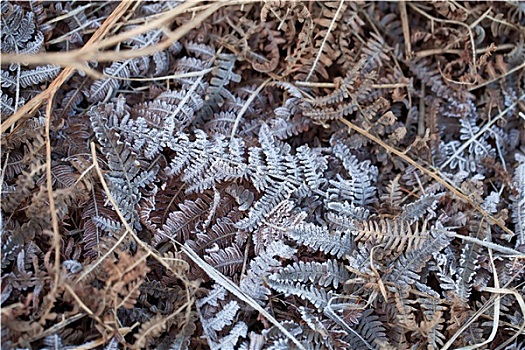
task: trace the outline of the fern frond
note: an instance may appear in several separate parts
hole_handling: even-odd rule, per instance
[[[328,330],[317,315],[314,314],[315,310],[302,306],[298,308],[301,315],[301,317],[313,331],[318,332],[326,336],[328,334]]]
[[[357,111],[359,106],[353,102],[349,102],[351,103],[339,104],[335,107],[316,108],[308,110],[304,110],[303,114],[317,121],[331,121],[339,119],[349,115]]]
[[[247,274],[242,277],[240,283],[240,288],[251,296],[260,303],[268,299],[268,295],[272,292],[266,287],[267,278],[281,266],[281,262],[273,257],[276,256],[283,259],[288,259],[292,257],[296,251],[296,250],[283,243],[282,241],[274,241],[269,246],[250,262],[250,268],[247,273]]]
[[[0,111],[2,115],[2,116],[7,117],[11,115],[15,112],[15,109],[13,105],[13,98],[8,96],[8,95],[3,93],[3,92],[4,91],[0,92]],[[19,101],[22,102],[24,101]]]
[[[217,343],[213,342],[210,345],[211,349],[216,350],[231,350],[235,349],[236,344],[238,343],[240,338],[246,338],[248,331],[248,327],[245,322],[239,321],[241,322],[237,322],[226,336],[219,339]]]
[[[392,179],[389,183],[385,188],[385,193],[381,195],[381,199],[382,205],[386,207],[389,211],[393,211],[395,212],[400,210],[403,199],[403,195],[401,189],[399,181],[400,177],[399,175]]]
[[[415,301],[420,304],[425,320],[421,323],[423,323],[422,327],[427,338],[427,341],[430,345],[432,349],[437,349],[443,346],[446,337],[443,333],[444,325],[444,313],[449,309],[442,304],[439,294],[431,288],[418,282],[416,285],[419,290],[429,296],[421,296]]]
[[[328,167],[328,162],[326,158],[321,155],[319,151],[310,149],[307,145],[305,145],[298,148],[296,156],[302,169],[304,169],[304,175],[305,181],[309,188],[313,191],[319,189],[324,182],[325,182],[323,178],[324,172]]]
[[[2,13],[1,21],[2,27],[2,52],[6,53],[29,54],[35,54],[41,49],[44,39],[42,32],[36,29],[36,21],[34,12],[30,11],[25,11],[20,5],[13,4],[6,13]]]
[[[240,307],[236,301],[232,300],[224,306],[210,319],[206,319],[203,323],[203,327],[206,333],[208,333],[220,331],[227,326],[231,325],[234,321],[234,317],[235,317],[240,308]]]
[[[191,337],[197,328],[195,323],[197,318],[195,311],[189,313],[188,318],[187,316],[185,322],[182,326],[175,339],[170,341],[169,350],[189,350],[190,343],[191,341]]]
[[[37,85],[43,82],[49,81],[53,79],[57,76],[61,69],[61,67],[50,65],[45,66],[37,66],[35,69],[22,71],[20,75],[20,85],[23,89],[33,85]]]
[[[406,220],[411,224],[422,218],[427,213],[426,220],[430,219],[436,216],[435,210],[437,205],[438,200],[442,197],[442,193],[438,194],[427,194],[422,196],[417,200],[404,206],[402,213],[397,217],[401,220]]]
[[[298,282],[294,284],[293,281],[286,281],[268,280],[268,284],[277,291],[286,295],[295,295],[299,297],[304,300],[306,300],[313,304],[319,311],[323,311],[326,307],[332,295],[331,291],[327,292],[324,288],[317,288],[311,284],[309,287]]]
[[[375,245],[380,245],[386,251],[394,251],[400,253],[404,251],[409,252],[415,249],[419,249],[430,236],[426,231],[426,222],[420,232],[418,224],[413,230],[408,222],[401,220],[380,219],[382,220],[369,220],[356,224],[356,234],[355,241],[365,241]]]
[[[329,254],[334,255],[339,258],[351,253],[354,247],[352,236],[349,232],[342,235],[338,232],[329,232],[327,228],[317,226],[312,223],[303,223],[305,224],[300,224],[292,228],[288,234],[290,238],[294,239],[298,243],[306,246],[315,251],[320,251]]]
[[[217,252],[211,252],[203,257],[207,262],[225,275],[232,276],[241,269],[245,260],[243,252],[240,249],[235,243],[233,246],[221,249]]]
[[[178,241],[182,242],[189,239],[191,230],[199,220],[203,220],[207,215],[210,209],[211,198],[207,198],[209,202],[203,199],[198,197],[195,201],[191,200],[187,200],[179,204],[179,210],[170,213],[168,218],[162,228],[162,233],[154,237],[154,242],[158,244],[165,239],[164,235],[175,238]]]
[[[386,328],[380,320],[378,316],[374,314],[372,308],[364,311],[355,330],[355,333],[349,333],[349,343],[352,349],[389,349],[389,344],[388,339],[385,332]]]
[[[366,63],[363,68],[365,74],[369,72],[382,66],[386,62],[391,59],[387,53],[388,49],[385,44],[383,37],[375,33],[371,33],[371,39],[368,39],[366,43],[362,49],[363,51],[362,57],[366,59]]]
[[[376,181],[378,174],[378,170],[375,166],[371,166],[370,161],[359,162],[357,158],[351,154],[348,148],[341,143],[337,143],[333,148],[334,154],[342,161],[344,166],[351,178],[350,180],[343,179],[340,175],[337,175],[338,181],[331,180],[330,183],[336,188],[327,190],[330,195],[340,199],[349,199],[354,203],[363,206],[375,202],[376,187],[371,184]]]
[[[370,215],[370,211],[367,209],[361,207],[357,207],[350,203],[346,201],[342,202],[336,201],[332,201],[327,204],[327,207],[332,211],[327,214],[327,219],[330,223],[334,225],[334,229],[344,231],[351,230],[355,230],[354,221],[363,221],[367,219]]]
[[[428,261],[432,258],[432,254],[438,252],[450,243],[445,233],[440,228],[432,227],[430,230],[432,237],[424,241],[423,245],[419,248],[405,254],[402,254],[393,264],[393,271],[384,276],[387,280],[397,285],[407,285],[409,286],[420,280],[420,273]]]
[[[304,283],[308,281],[323,287],[327,287],[331,285],[336,288],[342,283],[344,283],[349,277],[348,273],[343,265],[338,264],[336,260],[328,260],[324,263],[312,262],[306,262],[301,261],[292,265],[287,266],[271,276],[269,279],[280,282],[299,282]]]
[[[130,78],[130,71],[128,65],[130,61],[125,61],[123,62],[114,62],[108,67],[104,69],[104,73],[112,77],[113,78],[98,79],[92,84],[90,88],[89,93],[86,92],[88,101],[92,102],[101,101],[105,100],[108,97],[112,97],[120,87],[120,79],[126,80]]]
[[[236,82],[240,82],[241,76],[233,72],[234,64],[235,66],[236,56],[231,54],[219,54],[215,61],[216,66],[212,72],[213,77],[210,81],[210,85],[207,90],[206,100],[221,104],[227,99],[233,100],[234,98],[232,93],[226,87],[231,81]]]
[[[139,332],[134,335],[136,339],[134,345],[134,346],[138,348],[142,348],[147,347],[148,343],[154,338],[158,337],[160,335],[167,329],[169,319],[165,316],[167,315],[157,314],[148,321],[142,324],[139,330]]]
[[[289,198],[291,194],[295,189],[290,184],[282,183],[276,187],[268,188],[266,192],[259,200],[257,200],[249,212],[247,217],[236,224],[238,228],[246,230],[252,230],[258,227],[264,223],[266,217],[276,208],[278,204]]]

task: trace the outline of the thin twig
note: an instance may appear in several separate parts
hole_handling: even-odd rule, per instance
[[[465,51],[460,49],[438,48],[430,49],[419,51],[414,53],[414,56],[419,58],[436,55],[447,54],[453,54],[460,55]],[[496,46],[494,52],[500,51],[511,50],[517,46],[514,44],[504,44]],[[479,49],[475,49],[477,54],[482,54],[492,49],[489,47]]]
[[[399,7],[402,26],[404,40],[405,46],[405,55],[407,60],[411,59],[412,57],[411,41],[410,36],[410,31],[406,6],[406,2],[403,0],[398,3],[398,7]]]
[[[250,105],[253,101],[259,94],[262,90],[272,79],[273,78],[268,78],[268,79],[261,83],[257,89],[251,93],[249,97],[243,105],[241,109],[237,115],[233,126],[231,131],[230,140],[234,138],[236,132],[240,121],[245,112],[247,111]]]
[[[92,318],[105,328],[110,331],[114,331],[114,329],[112,328],[102,320],[86,305],[85,304],[71,287],[66,283],[62,284],[65,288],[71,295],[75,300],[81,309],[82,309]]]
[[[417,134],[419,137],[423,137],[425,133],[425,106],[426,108],[425,101],[425,83],[421,82],[421,93],[419,107],[418,125],[417,130]]]
[[[493,83],[500,80],[513,73],[525,68],[525,62],[520,65],[515,67],[502,75],[474,86],[469,88],[468,91],[473,91],[477,89]]]
[[[443,233],[449,236],[482,246],[488,249],[499,252],[506,255],[507,257],[520,258],[525,258],[525,254],[519,251],[490,242],[481,240],[473,237],[461,235],[454,232],[448,231],[443,231]]]
[[[301,87],[311,87],[316,88],[314,87],[325,88],[335,88],[336,84],[332,82],[314,82],[300,81],[296,81],[295,80],[294,85]],[[380,89],[388,89],[401,88],[410,86],[410,84],[408,83],[386,83],[384,84],[371,84],[372,89],[373,88]]]
[[[50,127],[52,116],[53,99],[55,95],[51,95],[48,100],[46,108],[45,136],[46,156],[46,183],[48,195],[50,215],[51,215],[52,233],[52,245],[54,248],[55,253],[54,270],[55,275],[54,284],[52,290],[53,295],[57,292],[61,267],[60,269],[60,257],[61,239],[59,230],[58,219],[52,183],[52,173],[51,164],[52,160],[51,155],[51,150]]]
[[[339,15],[345,1],[344,0],[340,0],[340,3],[338,8],[332,20],[328,29],[327,30],[322,42],[315,59],[309,72],[306,78],[307,82],[310,79],[323,52],[323,49],[330,35],[330,33],[334,27]]]

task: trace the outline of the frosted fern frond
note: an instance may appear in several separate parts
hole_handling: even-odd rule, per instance
[[[256,300],[261,303],[266,300],[271,292],[266,286],[266,282],[269,276],[281,267],[281,262],[273,257],[288,259],[295,254],[296,250],[283,243],[282,241],[276,241],[271,244],[255,258],[250,262],[250,267],[246,275],[241,278],[240,284],[240,288],[247,293],[248,293]]]
[[[328,334],[328,331],[325,325],[323,324],[318,316],[314,315],[314,310],[303,306],[299,307],[299,309],[301,316],[301,317],[307,324],[311,329],[322,334]]]
[[[324,287],[327,287],[331,285],[336,288],[343,282],[345,282],[349,277],[347,270],[342,264],[338,264],[336,260],[328,260],[324,263],[312,262],[306,262],[301,261],[292,265],[283,268],[275,274],[270,277],[271,280],[282,282],[289,281],[294,281],[303,283],[308,282]]]
[[[51,65],[45,66],[39,66],[34,69],[28,70],[24,70],[20,75],[20,86],[23,88],[49,81],[53,79],[57,76],[61,69],[60,67]]]
[[[493,191],[489,194],[488,194],[484,200],[482,205],[483,209],[492,214],[496,213],[498,210],[498,205],[500,202],[500,196],[497,192]]]
[[[184,49],[189,53],[197,57],[198,58],[208,60],[212,58],[215,54],[215,49],[211,46],[191,41],[184,43]]]
[[[197,240],[193,243],[189,240],[186,241],[196,252],[207,251],[207,250],[214,251],[216,247],[225,248],[231,246],[236,239],[236,236],[238,232],[232,220],[226,216],[221,218],[218,218],[211,228],[207,229],[204,231],[200,229],[195,229]],[[208,204],[206,204],[204,214],[210,210]],[[215,204],[211,203],[211,207]],[[219,198],[219,204],[221,201]]]
[[[122,227],[121,223],[112,219],[102,216],[93,216],[92,219],[93,222],[97,227],[102,229],[108,232],[115,234],[121,231]]]
[[[300,164],[304,170],[305,181],[308,186],[311,190],[315,190],[321,187],[321,186],[325,181],[323,177],[324,173],[328,166],[328,162],[326,158],[321,155],[319,151],[314,150],[310,149],[307,145],[304,145],[298,148],[296,156]]]
[[[400,183],[399,184],[400,174],[393,179],[389,183],[385,188],[385,192],[381,196],[382,205],[386,207],[390,210],[394,210],[396,211],[400,209],[402,203],[403,197],[403,192],[402,194]]]
[[[254,204],[246,218],[237,223],[237,226],[241,229],[252,230],[264,223],[266,217],[276,208],[278,204],[289,198],[290,198],[291,193],[296,189],[289,184],[285,183],[281,183],[267,190],[263,196]]]
[[[331,210],[326,214],[326,218],[329,223],[330,228],[334,230],[343,232],[354,231],[356,230],[356,221],[362,221],[366,220],[369,216],[369,210],[361,207],[357,207],[350,203],[346,201],[344,202],[328,202],[327,207]]]
[[[167,170],[169,175],[176,175],[182,172],[182,180],[187,184],[186,193],[199,192],[212,188],[214,184],[224,180],[243,179],[246,175],[248,170],[244,156],[245,150],[244,144],[241,140],[227,141],[224,135],[220,134],[213,134],[210,140],[207,135],[203,130],[196,129],[195,134],[194,141],[190,141],[189,137],[183,133],[179,133],[168,145],[176,154]]]
[[[20,55],[25,54],[36,54],[41,48],[44,41],[44,36],[42,32],[36,28],[36,23],[35,14],[31,11],[26,11],[20,6],[15,4],[10,7],[7,13],[2,13],[1,20],[2,33],[1,48],[2,52],[7,53],[15,53]]]
[[[454,290],[457,296],[464,301],[468,300],[471,293],[474,278],[477,272],[480,267],[478,263],[481,253],[481,247],[475,244],[470,243],[466,243],[462,250],[461,257],[459,261],[459,265],[457,269],[457,273],[455,277]]]
[[[445,321],[443,315],[449,309],[443,305],[439,293],[438,293],[428,286],[420,283],[416,283],[417,289],[425,294],[417,298],[416,302],[420,304],[425,319],[424,324],[429,326],[429,329],[427,337],[429,344],[431,344],[432,348],[437,349],[443,345],[446,337],[443,333]]]
[[[126,61],[122,62],[114,62],[108,67],[104,69],[104,74],[111,76],[111,78],[100,79],[95,81],[91,86],[89,93],[87,97],[90,102],[100,101],[105,99],[109,96],[113,96],[120,87],[120,79],[124,80],[130,78],[130,71],[128,66],[130,61]]]
[[[240,338],[246,338],[248,330],[248,327],[245,322],[239,321],[232,328],[227,335],[217,340],[217,342],[212,342],[209,347],[213,350],[236,350],[236,345],[239,341]]]
[[[353,155],[352,155],[347,147],[341,143],[337,143],[333,148],[334,155],[338,157],[342,162],[350,177],[350,180],[344,179],[338,174],[338,181],[331,180],[330,183],[333,187],[327,191],[331,197],[343,200],[348,198],[355,204],[362,206],[375,202],[376,187],[372,184],[376,181],[378,175],[378,171],[376,167],[371,165],[369,161],[361,162]]]
[[[236,301],[232,300],[224,306],[211,318],[205,320],[207,321],[203,325],[206,333],[210,333],[214,331],[216,332],[222,330],[223,328],[232,324],[234,320],[235,315],[236,315],[240,308],[240,307]]]
[[[207,91],[207,100],[220,104],[224,103],[224,99],[234,100],[234,96],[226,87],[231,81],[236,82],[240,82],[241,76],[233,72],[234,64],[235,66],[236,56],[231,54],[219,54],[215,61],[216,66],[212,73],[213,77],[210,81],[210,85]]]
[[[8,95],[1,92],[0,99],[0,111],[2,115],[2,116],[7,117],[11,115],[15,112],[15,108],[13,106],[13,98],[9,97]]]
[[[245,258],[243,253],[238,246],[234,244],[233,246],[222,249],[216,252],[211,252],[203,257],[208,263],[222,273],[228,276],[233,276],[237,272],[241,270],[244,262]]]
[[[241,321],[236,322],[240,306],[237,301],[233,300],[225,303],[225,300],[228,295],[224,287],[214,284],[209,294],[196,302],[199,318],[205,335],[209,342],[209,346],[213,349],[234,349],[240,338],[246,337],[247,331],[247,325]]]
[[[342,234],[339,232],[329,232],[327,228],[318,226],[312,223],[303,223],[305,224],[300,224],[292,228],[288,234],[290,238],[291,238],[300,244],[308,247],[315,251],[320,251],[328,254],[335,255],[338,259],[352,252],[354,245],[351,233]]]
[[[89,92],[86,91],[87,98],[91,102],[103,101],[108,97],[114,96],[114,95],[123,83],[122,82],[131,77],[139,77],[148,74],[151,65],[149,56],[143,56],[126,60],[114,62],[103,70],[105,75],[109,76],[108,78],[98,79],[91,86]],[[159,41],[162,35],[162,30],[153,30],[127,40],[127,44],[136,49],[147,47],[153,45]],[[152,74],[160,74],[166,70],[166,59],[162,59],[163,52],[153,53],[154,61],[162,66],[155,65],[155,70]]]
[[[250,191],[250,190],[236,184],[231,184],[226,190],[227,193],[233,197],[239,206],[239,211],[244,211],[251,207],[254,200],[254,193]]]
[[[294,346],[290,342],[276,326],[273,326],[269,328],[262,331],[262,335],[264,338],[264,342],[268,345],[267,349],[278,350],[285,350],[289,349]],[[300,336],[303,332],[302,327],[293,321],[285,321],[281,324],[292,336],[296,337]]]
[[[274,139],[269,130],[268,126],[265,124],[261,126],[259,134],[260,147],[252,147],[249,151],[249,162],[253,169],[249,175],[255,187],[259,190],[263,190],[270,186],[274,178],[285,179],[288,177],[288,171],[294,164],[287,163],[294,160],[289,157],[290,149],[289,145],[280,143]]]
[[[51,80],[55,78],[59,73],[61,68],[57,66],[49,65],[45,66],[38,66],[34,69],[27,69],[21,70],[19,76],[10,74],[9,70],[0,70],[1,74],[2,87],[7,87],[10,91],[14,91],[18,88],[19,89],[20,87],[25,88],[29,87],[33,85],[37,85]]]
[[[386,280],[387,280],[398,285],[407,285],[409,286],[421,279],[419,274],[426,264],[432,257],[432,254],[438,252],[450,243],[443,230],[438,227],[432,227],[430,230],[432,237],[424,241],[423,245],[419,248],[401,255],[393,264],[392,271],[385,276]]]
[[[268,283],[271,287],[277,291],[286,295],[295,295],[299,297],[304,300],[306,300],[313,304],[319,311],[323,311],[327,306],[329,301],[332,297],[332,291],[327,292],[324,288],[317,288],[312,285],[308,286],[300,283],[293,283],[293,281],[283,281],[283,282],[269,279]]]
[[[155,167],[148,171],[142,171],[141,164],[137,158],[137,154],[131,150],[131,145],[120,140],[120,136],[111,125],[110,119],[117,119],[125,114],[125,111],[119,109],[119,105],[111,103],[107,105],[103,108],[102,106],[94,107],[88,112],[95,133],[105,155],[110,172],[107,174],[110,190],[125,218],[140,227],[138,216],[137,205],[140,201],[142,197],[142,190],[147,186],[152,183],[155,177],[159,167]]]
[[[312,174],[312,169],[317,166],[323,167],[324,161],[322,157],[317,157],[312,154],[307,158],[303,157],[303,166],[301,166],[300,161],[292,155],[290,146],[282,143],[274,139],[269,130],[268,126],[265,123],[261,128],[259,133],[260,147],[251,147],[249,151],[248,162],[248,177],[252,182],[256,189],[265,193],[262,196],[254,205],[247,218],[238,224],[240,228],[248,229],[252,229],[258,226],[262,221],[279,203],[295,194],[299,195],[299,193],[310,180],[310,186],[316,187],[320,185],[315,174]],[[309,178],[309,180],[305,179],[305,176]],[[302,152],[306,152],[305,148]],[[304,192],[301,196],[305,196]]]
[[[207,295],[196,302],[197,307],[201,308],[205,305],[207,304],[211,306],[217,307],[219,305],[219,301],[224,300],[227,294],[227,292],[225,288],[218,284],[214,284]]]
[[[143,152],[147,159],[152,159],[158,155],[165,147],[169,147],[173,141],[173,132],[183,129],[193,121],[195,112],[201,108],[203,103],[201,97],[194,92],[185,90],[177,91],[167,90],[158,96],[155,100],[139,104],[134,106],[135,107],[129,112],[137,118],[133,119],[129,119],[126,123],[121,123],[119,129],[129,142],[133,144],[134,150],[138,153]]]
[[[352,349],[389,349],[389,344],[388,339],[385,333],[386,329],[383,323],[378,316],[374,314],[372,308],[364,311],[355,330],[355,333],[350,333],[349,336],[350,337],[349,342]],[[394,347],[390,347],[391,350]]]
[[[406,220],[411,224],[422,218],[426,214],[426,219],[430,219],[436,216],[435,210],[437,206],[438,200],[442,197],[442,193],[437,194],[429,194],[421,196],[420,198],[413,202],[405,205],[402,209],[402,213],[397,217],[401,220]]]
[[[374,274],[371,268],[371,263],[370,259],[371,251],[371,244],[358,244],[357,246],[347,258],[348,260],[348,264],[347,269],[357,276],[373,276]]]
[[[157,244],[165,240],[165,236],[171,237],[181,242],[185,241],[190,238],[191,232],[195,230],[195,226],[199,220],[204,220],[209,213],[212,201],[208,196],[203,196],[194,200],[186,200],[178,205],[178,210],[172,211],[159,233],[154,236],[153,242]]]

